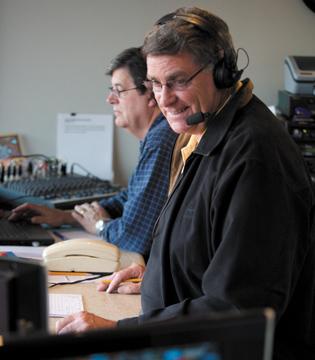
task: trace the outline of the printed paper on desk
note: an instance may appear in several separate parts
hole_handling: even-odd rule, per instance
[[[68,167],[75,163],[80,164],[92,174],[106,180],[113,180],[113,115],[91,114],[63,114],[58,114],[57,123],[57,157],[67,162]],[[75,173],[83,175],[88,175],[77,166],[73,168]]]
[[[61,317],[69,315],[76,312],[83,311],[83,303],[81,294],[49,294],[49,317]]]

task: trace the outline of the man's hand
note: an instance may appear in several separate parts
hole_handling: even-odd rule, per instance
[[[106,319],[95,315],[95,314],[84,311],[72,314],[62,319],[57,321],[56,326],[56,334],[63,334],[73,332],[77,333],[85,331],[92,329],[101,328],[111,328],[117,326],[117,322]]]
[[[70,212],[65,211],[58,209],[50,208],[46,206],[33,204],[25,203],[13,209],[8,219],[12,221],[27,220],[35,224],[46,224],[51,226],[56,227],[60,226],[64,224],[73,224],[76,222],[72,217]]]
[[[126,280],[134,278],[138,278],[142,279],[145,271],[144,267],[138,264],[133,263],[133,264],[126,268],[112,274],[104,278],[105,280],[109,280],[109,282],[101,282],[97,285],[97,289],[100,291],[106,290],[106,292],[111,293],[116,291],[121,294],[140,294],[141,290],[141,282],[137,283],[129,282]]]
[[[92,202],[91,204],[87,203],[80,205],[75,205],[72,215],[75,220],[80,223],[83,228],[87,231],[93,234],[97,234],[96,233],[95,225],[98,220],[105,219],[110,219],[109,213],[96,202]]]

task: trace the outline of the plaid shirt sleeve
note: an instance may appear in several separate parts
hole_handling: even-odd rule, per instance
[[[107,223],[101,236],[111,243],[112,243],[125,250],[134,251],[144,255],[148,255],[151,245],[151,238],[153,227],[166,200],[168,191],[169,181],[169,175],[172,152],[177,136],[169,127],[164,117],[160,116],[151,127],[145,139],[140,142],[140,152],[138,164],[130,179],[126,190],[107,200],[101,202],[101,205],[110,213],[112,217],[118,217]]]
[[[107,199],[103,199],[99,201],[99,204],[106,209],[110,216],[113,218],[121,217],[123,213],[124,208],[124,204],[127,202],[128,198],[128,190],[123,188],[120,192],[113,196]]]

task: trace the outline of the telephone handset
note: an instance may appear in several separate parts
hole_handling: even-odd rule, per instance
[[[71,239],[62,241],[49,246],[43,251],[43,261],[49,271],[66,271],[100,273],[111,273],[120,269],[128,266],[133,262],[144,265],[143,257],[140,254],[132,252],[120,250],[118,247],[103,240],[93,239],[83,239]]]

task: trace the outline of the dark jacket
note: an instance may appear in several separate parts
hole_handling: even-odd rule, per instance
[[[207,126],[207,130],[197,148],[187,161],[184,171],[163,209],[154,233],[153,244],[141,291],[143,313],[136,322],[168,319],[173,317],[233,309],[238,310],[251,308],[274,307],[278,317],[275,342],[275,358],[303,359],[301,351],[306,351],[308,345],[315,343],[315,308],[314,304],[315,282],[314,214],[314,197],[311,183],[299,150],[280,123],[262,102],[254,96],[245,107],[239,108],[242,89],[229,103]]]

